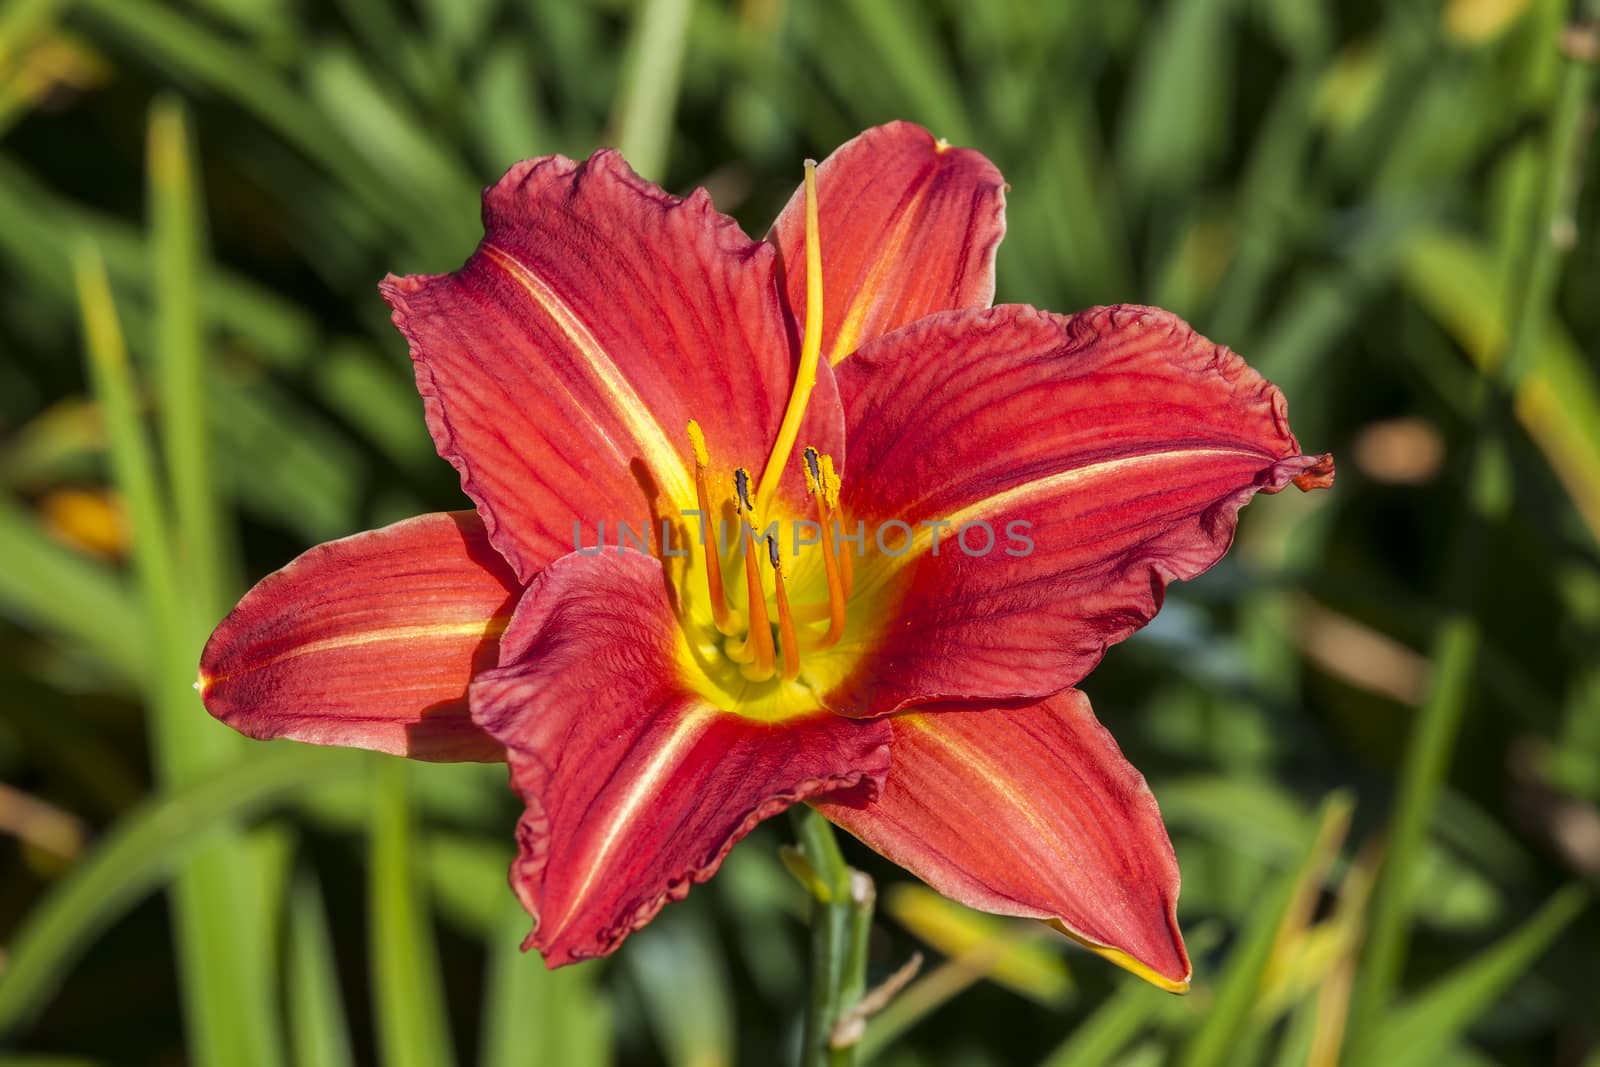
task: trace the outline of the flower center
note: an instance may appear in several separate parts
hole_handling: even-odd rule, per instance
[[[703,609],[683,612],[686,644],[695,666],[693,673],[740,713],[777,716],[801,705],[815,707],[814,684],[837,674],[837,665],[814,678],[801,678],[805,663],[819,664],[845,634],[852,570],[849,552],[840,549],[843,526],[839,479],[832,457],[808,445],[802,451],[809,514],[799,516],[776,513],[777,490],[794,451],[814,387],[821,348],[823,300],[815,164],[807,160],[804,176],[807,302],[805,324],[795,382],[758,484],[743,466],[730,472],[713,470],[704,434],[697,421],[689,420],[687,430],[695,462],[695,488],[701,522],[700,555],[710,619]],[[686,591],[697,601],[701,582],[685,575],[697,587]]]
[[[750,492],[751,477],[745,468],[736,469],[732,476],[732,508],[739,531],[730,545],[725,523],[718,519],[714,533],[709,518],[724,515],[729,501],[713,494],[708,452],[701,427],[691,419],[687,428],[695,459],[695,481],[699,514],[705,518],[700,541],[711,619],[725,658],[738,666],[740,676],[749,683],[764,683],[776,676],[789,683],[799,678],[803,651],[817,652],[837,644],[844,631],[851,573],[850,555],[840,552],[838,542],[843,532],[840,481],[830,457],[809,446],[803,450],[805,479],[816,517],[803,522],[813,535],[801,539],[800,524],[790,524],[796,560],[801,560],[800,547],[812,548],[821,561],[821,577],[826,599],[791,605],[781,545],[785,524],[773,520],[763,527]],[[723,568],[735,555],[740,559],[744,581],[743,612],[731,603]],[[807,590],[818,585],[813,563]]]

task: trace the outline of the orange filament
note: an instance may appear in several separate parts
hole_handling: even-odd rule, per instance
[[[808,446],[804,451],[807,487],[816,498],[818,518],[823,530],[820,540],[828,589],[828,610],[829,628],[818,647],[829,647],[838,641],[843,633],[846,616],[846,595],[841,577],[840,564],[836,554],[831,514],[823,489],[823,472],[816,449]]]
[[[777,611],[782,649],[782,675],[785,680],[793,680],[798,677],[799,669],[798,645],[782,572],[779,548],[776,538],[769,534],[766,539],[770,562],[774,572]]]
[[[749,631],[744,643],[728,650],[731,657],[747,664],[744,675],[752,681],[766,681],[774,672],[775,652],[763,586],[758,567],[753,525],[754,513],[749,496],[749,473],[743,467],[735,471],[735,485],[737,509],[741,522],[741,533],[748,601]]]
[[[800,357],[795,382],[773,448],[763,472],[756,496],[756,502],[762,513],[766,513],[796,441],[815,382],[821,347],[823,320],[823,290],[815,161],[806,160],[804,175],[806,280],[806,312]]]
[[[845,519],[840,500],[841,480],[835,470],[831,455],[822,455],[820,459],[820,481],[823,499],[828,513],[829,531],[831,536],[836,523],[838,529],[843,530]],[[844,596],[848,596],[853,587],[853,574],[852,553],[847,551],[839,557],[840,580]]]
[[[729,633],[732,628],[729,608],[726,601],[720,560],[715,542],[709,533],[712,517],[707,481],[709,458],[704,436],[697,422],[690,418],[687,428],[695,459],[695,478],[698,506],[701,518],[702,545],[710,599],[715,624],[720,633]]]

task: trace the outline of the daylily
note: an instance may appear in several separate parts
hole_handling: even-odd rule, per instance
[[[1178,868],[1151,792],[1074,687],[1107,650],[1153,617],[1168,582],[1199,575],[1227,550],[1239,509],[1254,493],[1329,485],[1331,459],[1301,454],[1275,387],[1165,311],[1124,305],[1063,317],[1024,306],[990,307],[1005,185],[985,157],[899,122],[865,132],[813,168],[764,242],[751,241],[699,191],[682,200],[637,177],[614,152],[520,163],[484,195],[484,240],[456,274],[385,279],[382,290],[409,345],[430,431],[477,510],[425,516],[314,548],[254,588],[211,638],[199,683],[210,712],[248,735],[363,747],[430,760],[505,760],[524,805],[510,882],[535,921],[527,942],[553,966],[606,953],[712,872],[733,844],[763,819],[801,800],[951,898],[991,912],[1038,918],[1166,989],[1185,989],[1191,969],[1175,919]]]

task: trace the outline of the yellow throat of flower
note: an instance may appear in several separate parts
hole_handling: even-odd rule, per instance
[[[850,551],[841,551],[837,535],[844,525],[839,478],[832,458],[807,445],[801,453],[810,515],[777,514],[778,487],[793,454],[815,383],[822,342],[823,300],[815,163],[807,160],[804,183],[807,304],[800,356],[792,392],[758,484],[742,466],[730,472],[713,470],[704,432],[694,419],[686,425],[695,463],[694,481],[701,523],[698,557],[689,568],[694,586],[678,590],[683,604],[685,676],[697,691],[727,710],[764,720],[816,708],[818,691],[842,676],[853,656],[839,657],[837,648],[845,634],[853,574]],[[785,565],[783,535],[799,525],[817,532],[814,539],[792,535],[792,568]],[[731,537],[725,520],[731,511],[738,532]]]

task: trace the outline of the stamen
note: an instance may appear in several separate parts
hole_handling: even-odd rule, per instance
[[[766,538],[770,561],[774,572],[777,611],[782,649],[782,675],[785,680],[794,680],[799,674],[799,657],[795,629],[782,572],[779,548],[775,537],[770,534]]]
[[[720,559],[715,540],[709,533],[713,519],[707,483],[709,457],[703,433],[695,420],[689,419],[687,429],[695,459],[695,478],[698,507],[701,515],[702,545],[710,599],[715,625],[724,635],[732,631],[732,624],[724,590]]]
[[[815,161],[806,160],[804,176],[806,274],[806,314],[801,352],[794,386],[780,427],[756,494],[756,500],[764,514],[776,490],[795,443],[814,386],[822,339],[823,315],[823,290]]]
[[[837,522],[841,531],[845,523],[845,518],[840,501],[841,480],[835,470],[831,456],[824,454],[821,458],[821,481],[824,496],[832,521]],[[853,587],[853,572],[852,553],[848,551],[839,557],[841,582],[845,595],[848,596]]]
[[[749,632],[743,644],[729,650],[730,656],[748,664],[743,673],[751,681],[763,681],[770,678],[774,672],[775,654],[764,590],[759,573],[753,527],[754,513],[749,501],[749,474],[743,467],[735,471],[735,489],[740,519],[748,602]]]
[[[817,450],[809,445],[804,451],[808,490],[816,497],[818,520],[823,530],[820,539],[828,590],[828,610],[829,628],[818,647],[828,647],[837,642],[842,635],[846,618],[846,597],[835,547],[835,539],[831,513],[824,490],[824,476]]]

